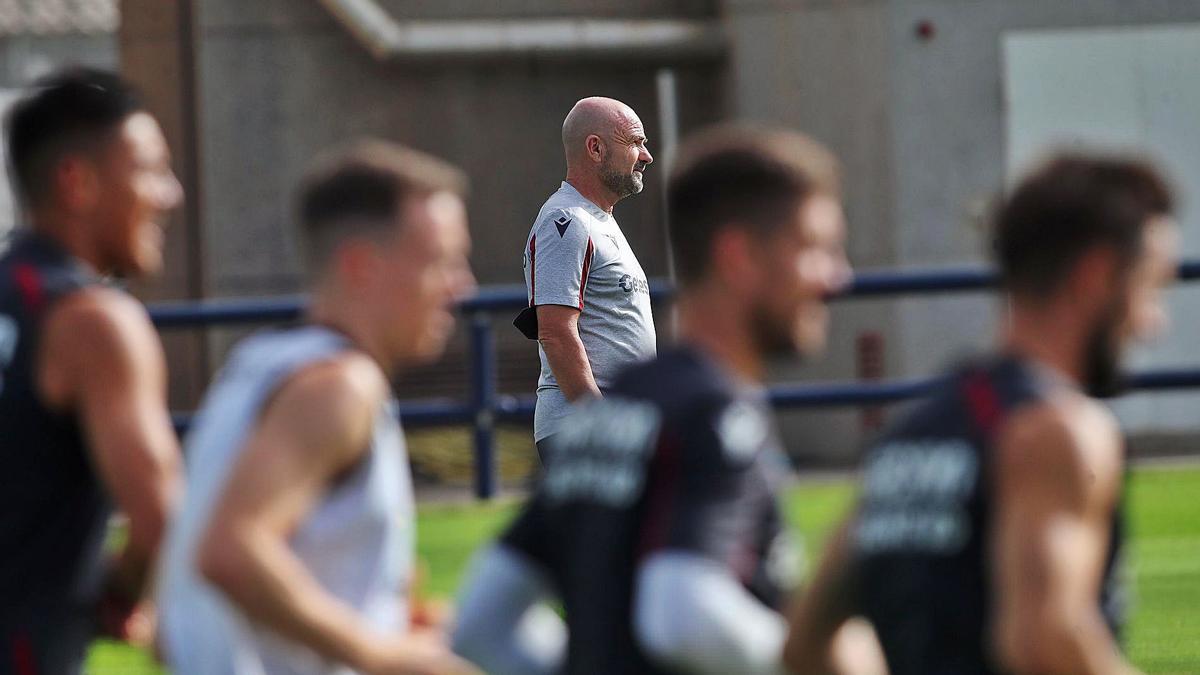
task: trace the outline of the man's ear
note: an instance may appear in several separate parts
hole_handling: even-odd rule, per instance
[[[51,187],[60,202],[73,212],[89,211],[95,208],[99,201],[102,190],[99,174],[93,161],[81,155],[69,154],[59,159],[51,170]]]
[[[585,147],[589,158],[594,162],[599,163],[603,161],[605,148],[603,140],[597,135],[593,134],[588,136],[585,140]]]
[[[760,258],[755,255],[755,242],[746,227],[726,226],[721,228],[714,234],[711,253],[711,266],[715,280],[727,287],[742,291],[753,287],[762,271]]]
[[[369,284],[377,273],[382,261],[376,244],[366,239],[350,239],[339,243],[333,254],[335,268],[339,277],[347,284],[353,288],[361,288]]]
[[[1073,302],[1084,306],[1110,297],[1115,286],[1121,282],[1121,278],[1118,252],[1112,246],[1094,246],[1079,257],[1072,272],[1068,287]]]

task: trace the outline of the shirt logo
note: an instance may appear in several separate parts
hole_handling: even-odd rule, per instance
[[[559,233],[561,238],[565,236],[565,233],[572,221],[572,219],[565,216],[560,216],[553,221]]]
[[[768,439],[769,427],[761,412],[751,403],[744,401],[734,401],[722,412],[717,423],[717,433],[725,456],[732,464],[741,465],[750,462],[763,447]]]
[[[636,291],[643,293],[649,294],[649,286],[647,280],[634,277],[628,274],[624,274],[618,281],[619,287],[626,293],[631,293]]]
[[[894,440],[872,451],[864,466],[863,489],[864,506],[854,532],[858,549],[865,554],[908,553],[951,555],[960,552],[971,536],[971,523],[967,503],[977,488],[979,477],[979,460],[971,446],[962,439],[934,439]]]

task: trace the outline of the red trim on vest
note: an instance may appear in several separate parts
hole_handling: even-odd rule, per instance
[[[28,633],[22,631],[13,637],[11,645],[11,654],[14,671],[17,675],[37,675],[37,670],[33,647]]]
[[[647,477],[649,488],[644,521],[638,548],[637,556],[639,560],[662,547],[666,542],[670,526],[675,514],[682,472],[681,443],[680,439],[666,431],[660,437],[655,455]]]
[[[530,237],[529,248],[530,289],[529,307],[534,307],[535,294],[536,290],[536,263],[535,259],[536,251],[536,233]]]
[[[582,268],[581,287],[579,295],[579,308],[582,312],[584,308],[584,297],[590,271],[592,257],[594,256],[594,245],[592,239],[589,237]]]
[[[14,267],[13,272],[14,281],[21,295],[26,308],[32,313],[40,311],[45,299],[40,272],[33,265],[22,263]]]
[[[992,436],[998,427],[1003,414],[1003,409],[996,391],[987,375],[981,372],[970,374],[963,385],[969,410],[976,424],[988,437]]]

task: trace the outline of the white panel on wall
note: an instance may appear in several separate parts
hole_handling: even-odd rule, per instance
[[[1054,146],[1139,150],[1163,164],[1179,190],[1183,236],[1182,256],[1200,256],[1200,139],[1200,23],[1132,28],[1017,31],[1003,35],[1007,144],[1007,173],[1012,178]],[[1200,284],[1191,284],[1172,290],[1169,296],[1173,322],[1170,331],[1153,345],[1137,349],[1131,367],[1200,366]],[[1133,432],[1200,431],[1200,394],[1141,395],[1122,400],[1117,407],[1124,423]]]

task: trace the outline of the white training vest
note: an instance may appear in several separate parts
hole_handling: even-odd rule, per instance
[[[187,491],[183,507],[169,531],[159,571],[158,592],[160,635],[169,664],[176,675],[344,675],[352,670],[324,661],[309,650],[253,625],[198,573],[195,563],[198,541],[207,527],[214,504],[224,490],[228,475],[265,403],[290,376],[306,366],[353,348],[343,336],[323,327],[309,326],[290,330],[263,333],[245,340],[235,349],[207,395],[185,444]],[[325,589],[362,614],[372,626],[385,631],[405,631],[408,623],[407,593],[413,570],[415,517],[411,480],[402,433],[393,400],[378,411],[370,451],[328,491],[288,541],[293,551]]]

